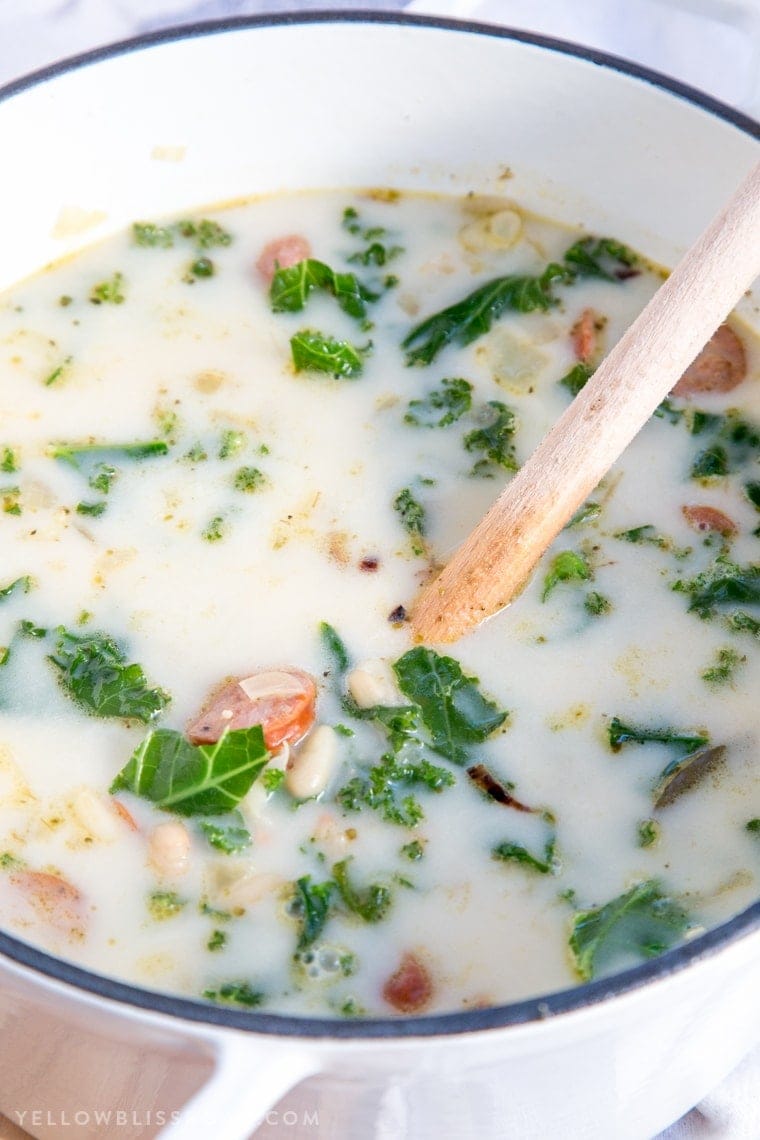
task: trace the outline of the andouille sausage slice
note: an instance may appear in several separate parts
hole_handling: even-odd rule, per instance
[[[290,234],[274,239],[265,246],[256,263],[256,267],[261,276],[267,283],[271,282],[277,268],[288,268],[311,256],[311,246],[307,239],[300,235]]]
[[[685,371],[672,390],[671,395],[686,397],[694,394],[728,392],[735,388],[745,379],[747,371],[745,348],[742,341],[728,324],[723,324],[718,329],[693,362]]]
[[[261,724],[267,749],[275,750],[285,743],[294,744],[307,733],[315,720],[316,684],[310,674],[295,668],[263,669],[238,679],[228,679],[209,694],[200,714],[187,728],[188,738],[195,744],[215,743],[226,729],[235,730]]]
[[[732,519],[716,508],[704,505],[686,505],[681,508],[683,516],[692,528],[703,533],[713,531],[725,536],[737,533],[738,527]]]
[[[9,905],[10,914],[24,921],[36,921],[68,938],[83,938],[86,931],[86,919],[84,899],[80,891],[63,877],[49,872],[20,869],[9,874],[7,882],[17,895],[17,903]]]
[[[412,952],[407,951],[403,953],[399,966],[386,982],[382,991],[383,999],[396,1010],[402,1013],[411,1014],[420,1012],[426,1008],[432,999],[434,990],[432,979],[427,969]]]

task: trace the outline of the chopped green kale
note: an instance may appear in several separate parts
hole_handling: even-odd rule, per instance
[[[28,575],[24,575],[12,581],[4,587],[0,588],[0,603],[8,599],[15,593],[21,593],[28,594],[33,587],[34,583],[32,577]]]
[[[608,727],[608,736],[610,747],[617,752],[626,744],[659,743],[676,748],[681,755],[687,755],[709,744],[709,736],[705,735],[687,734],[671,728],[651,728],[625,724],[617,717],[613,715]]]
[[[450,426],[470,410],[472,399],[472,384],[461,378],[443,378],[439,388],[432,389],[423,399],[410,400],[404,419],[405,423],[420,427],[438,428]]]
[[[392,896],[389,888],[381,884],[372,884],[361,890],[352,883],[349,877],[348,866],[351,859],[345,859],[333,866],[332,873],[340,899],[349,912],[358,916],[366,923],[375,923],[382,920],[387,913],[392,901]]]
[[[577,396],[588,381],[593,373],[594,369],[588,364],[580,360],[559,380],[559,384],[567,388],[573,397]]]
[[[700,676],[705,683],[715,688],[730,684],[733,680],[737,671],[746,661],[746,656],[739,653],[731,647],[722,647],[717,650],[713,664],[701,672]]]
[[[574,583],[590,580],[593,575],[585,556],[569,550],[560,552],[553,558],[545,575],[541,598],[542,602],[546,601],[558,584],[567,582]]]
[[[366,808],[376,811],[388,822],[405,827],[415,827],[424,817],[424,812],[418,800],[412,795],[403,793],[405,789],[422,787],[437,793],[455,782],[453,774],[424,760],[414,761],[403,760],[392,754],[385,754],[378,763],[363,774],[354,777],[336,793],[336,800],[346,812],[359,812]]]
[[[411,490],[407,487],[398,492],[393,501],[393,507],[399,517],[404,528],[410,536],[412,541],[411,545],[413,554],[419,557],[426,553],[426,545],[424,539],[426,528],[426,512],[422,504],[416,499]]]
[[[514,471],[518,469],[513,440],[517,424],[513,411],[500,401],[490,401],[480,410],[478,418],[485,425],[472,431],[464,437],[463,444],[467,451],[484,453],[469,473],[474,476],[491,477],[496,466],[508,471]]]
[[[553,834],[546,842],[542,858],[532,854],[522,845],[509,841],[504,841],[492,849],[492,858],[498,861],[515,862],[541,874],[555,874],[559,868],[555,853],[556,843]]]
[[[209,820],[205,819],[199,820],[199,826],[205,838],[212,847],[226,854],[237,854],[249,847],[252,842],[251,835],[240,812],[236,809],[227,816]]]
[[[253,988],[249,982],[245,981],[227,982],[220,985],[215,989],[209,988],[203,991],[203,998],[216,1003],[236,1005],[248,1008],[255,1008],[261,1005],[265,999],[265,994]]]
[[[169,697],[163,690],[148,686],[142,667],[138,664],[129,664],[125,655],[113,638],[106,634],[98,632],[76,635],[58,626],[54,648],[48,659],[58,670],[58,680],[65,691],[86,712],[97,717],[122,717],[150,723],[161,713],[168,703]]]
[[[318,372],[330,374],[337,379],[353,379],[363,372],[364,357],[370,349],[369,345],[362,348],[357,347],[347,340],[340,340],[315,330],[303,329],[290,338],[291,351],[295,372]]]
[[[602,906],[575,913],[569,945],[578,975],[586,981],[614,966],[621,959],[633,955],[646,958],[657,956],[678,942],[690,926],[690,919],[680,905],[665,894],[654,879],[639,884]]]
[[[295,892],[291,905],[290,912],[299,922],[300,930],[296,951],[302,951],[312,944],[320,935],[330,915],[333,894],[337,885],[329,880],[320,884],[312,882],[310,875],[299,878],[294,884]]]
[[[350,664],[350,660],[347,648],[335,629],[328,622],[321,622],[319,626],[319,633],[322,644],[330,660],[332,667],[337,674],[342,675],[346,672]]]
[[[689,595],[689,612],[694,612],[704,619],[713,618],[717,609],[735,605],[760,606],[760,565],[752,564],[742,567],[721,554],[708,569],[691,580],[678,579],[671,587],[676,591]]]

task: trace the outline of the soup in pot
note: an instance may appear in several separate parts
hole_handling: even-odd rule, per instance
[[[153,989],[278,1012],[349,1017],[448,1011],[515,1001],[620,971],[726,920],[758,898],[760,801],[757,704],[760,624],[760,350],[747,325],[725,324],[547,553],[518,601],[454,647],[414,644],[407,619],[420,586],[441,567],[658,287],[663,274],[613,237],[570,231],[499,197],[448,198],[378,190],[273,196],[175,220],[149,219],[18,286],[0,298],[0,912],[3,929],[95,971]]]

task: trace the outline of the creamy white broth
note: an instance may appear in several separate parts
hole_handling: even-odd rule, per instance
[[[388,749],[383,731],[340,707],[340,680],[318,635],[320,621],[334,626],[357,666],[367,659],[397,660],[412,647],[407,626],[388,617],[410,603],[432,563],[442,563],[490,503],[509,472],[474,479],[462,436],[482,426],[471,413],[445,429],[406,425],[407,405],[454,376],[470,381],[473,407],[500,400],[516,413],[515,460],[522,462],[571,399],[559,380],[577,363],[570,331],[586,308],[604,316],[597,353],[612,346],[659,283],[650,268],[620,283],[583,278],[554,290],[561,303],[545,313],[507,313],[467,348],[450,346],[427,368],[406,368],[400,344],[412,326],[499,274],[539,273],[581,235],[528,215],[512,248],[472,250],[473,203],[443,198],[336,193],[278,197],[205,213],[233,236],[230,245],[200,251],[178,238],[172,248],[140,248],[127,233],[17,287],[0,306],[0,449],[13,448],[19,470],[2,472],[3,503],[0,589],[27,575],[34,584],[0,601],[0,643],[12,649],[0,672],[0,850],[5,852],[0,898],[5,928],[87,966],[153,988],[197,996],[245,981],[270,1010],[341,1015],[394,1013],[382,990],[407,951],[421,963],[431,983],[427,1011],[501,1002],[560,989],[581,980],[568,944],[576,911],[600,906],[653,879],[688,915],[687,938],[735,913],[757,898],[760,838],[745,828],[759,813],[756,639],[688,612],[689,596],[670,587],[707,569],[721,549],[721,537],[695,532],[681,514],[684,504],[713,505],[738,524],[729,557],[742,567],[757,562],[757,511],[742,489],[753,470],[704,483],[688,478],[701,439],[665,416],[654,417],[595,494],[599,517],[563,533],[516,604],[449,652],[509,719],[467,759],[484,765],[532,814],[486,799],[458,765],[426,752],[456,782],[438,793],[411,788],[425,814],[415,827],[397,826],[370,809],[347,812],[337,793]],[[159,726],[182,731],[218,682],[266,667],[297,666],[318,680],[317,723],[351,728],[337,739],[337,766],[324,792],[299,806],[284,788],[267,796],[260,776],[240,805],[253,844],[231,856],[214,850],[188,818],[191,849],[183,874],[159,876],[148,860],[151,833],[172,816],[135,795],[119,792],[138,829],[115,813],[107,789],[149,730],[144,724],[86,716],[62,689],[46,659],[53,641],[17,636],[20,619],[49,630],[106,631],[171,699]],[[364,330],[328,296],[312,295],[302,313],[274,313],[255,260],[272,237],[303,234],[315,257],[376,287],[387,272],[400,280],[367,308],[374,327]],[[383,920],[369,924],[336,904],[305,960],[294,961],[301,920],[292,913],[294,883],[305,875],[319,885],[348,857],[352,883],[386,885],[393,900]],[[653,808],[652,786],[675,753],[667,743],[609,747],[608,726],[614,716],[627,724],[701,734],[727,749],[722,764],[666,808]],[[356,380],[293,371],[288,338],[305,326],[373,348]],[[86,474],[50,456],[55,443],[127,443],[165,439],[168,453],[137,461],[112,458],[120,472],[106,496],[89,488]],[[19,869],[58,875],[82,894],[79,936],[27,903]],[[748,377],[737,390],[672,403],[718,413],[733,407],[760,423],[756,344],[738,325],[749,360]],[[404,248],[382,268],[346,261],[368,243],[340,225],[347,204],[357,209],[362,227],[383,226],[382,244]],[[546,572],[560,549],[583,553],[594,578],[561,583],[542,601]],[[392,502],[407,487],[426,509],[425,554],[417,556]],[[490,855],[506,841],[541,859],[552,834],[557,844],[551,873]],[[709,686],[702,677],[722,648],[743,657],[727,683]],[[124,302],[92,304],[90,290],[122,273]],[[647,525],[670,540],[663,545],[628,543],[614,534]],[[252,494],[232,485],[240,467],[256,467],[266,482]],[[176,896],[176,913],[157,921],[147,902],[153,892]],[[188,266],[200,255],[212,258],[215,274],[187,283]],[[240,432],[240,451],[219,459],[224,432]],[[609,611],[591,615],[583,603],[591,592],[609,601]],[[639,846],[639,825],[655,818],[657,842]],[[82,791],[95,795],[104,812],[88,822]],[[103,501],[100,518],[76,513],[76,503]],[[632,947],[605,970],[641,960]],[[401,849],[416,840],[425,853],[412,861]],[[207,948],[219,929],[226,944]]]

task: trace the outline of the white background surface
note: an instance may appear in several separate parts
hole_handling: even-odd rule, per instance
[[[760,0],[410,0],[352,0],[154,0],[0,0],[0,84],[70,55],[158,28],[213,18],[281,11],[368,8],[388,11],[401,10],[500,24],[577,42],[633,60],[674,77],[760,119]],[[662,1140],[760,1140],[760,1051],[756,1052],[717,1092],[662,1136]],[[0,1121],[0,1140],[12,1140],[22,1134]],[[328,1140],[351,1140],[355,1138],[332,1137]]]

